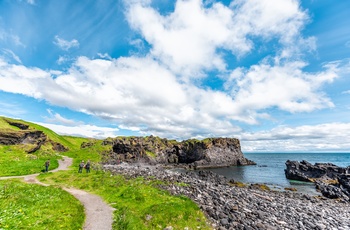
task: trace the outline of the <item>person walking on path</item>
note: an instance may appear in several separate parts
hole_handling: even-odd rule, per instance
[[[48,169],[50,165],[50,160],[49,159],[45,162],[44,167],[45,165],[45,172],[48,172]]]
[[[86,172],[87,173],[91,172],[90,171],[90,169],[91,165],[90,160],[88,160],[85,166]]]
[[[83,168],[85,167],[84,161],[83,159],[79,165],[79,168],[78,173],[82,173]]]

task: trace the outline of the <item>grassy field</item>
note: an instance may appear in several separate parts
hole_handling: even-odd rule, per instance
[[[53,153],[39,153],[29,154],[25,153],[23,149],[19,146],[10,146],[0,145],[0,176],[8,176],[25,175],[39,173],[44,169],[44,164],[47,159],[50,159],[50,168],[48,169],[53,169],[58,167],[58,163],[57,159],[61,158],[61,157],[52,152]]]
[[[28,184],[15,180],[5,180],[0,182],[0,229],[33,229],[37,230],[56,229],[80,229],[84,221],[84,211],[83,207],[73,196],[61,189],[50,186],[51,187],[45,187],[33,184]]]
[[[113,229],[163,229],[171,225],[175,229],[211,229],[204,215],[193,201],[185,197],[171,195],[165,191],[158,189],[156,185],[163,182],[145,180],[141,177],[130,181],[119,175],[113,175],[98,168],[102,158],[102,153],[110,151],[111,146],[103,146],[101,140],[97,140],[77,137],[61,136],[46,128],[29,122],[13,120],[14,121],[29,125],[29,129],[40,130],[44,132],[50,140],[63,144],[69,151],[60,154],[73,158],[73,165],[71,170],[39,175],[38,179],[53,186],[47,187],[26,184],[18,181],[0,181],[0,230],[5,229],[82,229],[84,212],[79,202],[59,187],[64,186],[70,186],[100,195],[105,201],[115,208]],[[49,157],[51,161],[50,170],[58,167],[57,159],[61,157],[48,145],[43,145],[41,149],[33,154],[26,153],[23,145],[14,145],[8,146],[0,145],[0,176],[23,175],[37,173],[44,169],[43,164]],[[90,159],[94,167],[90,174],[77,172],[79,161]],[[20,129],[9,125],[0,116],[0,131],[14,131]],[[84,142],[89,144],[87,148],[80,148]]]
[[[101,196],[116,209],[114,216],[114,224],[113,229],[163,229],[171,225],[175,229],[184,229],[186,226],[189,229],[210,229],[203,214],[197,206],[190,199],[180,196],[171,196],[168,192],[158,189],[154,186],[158,183],[163,183],[158,181],[149,181],[145,180],[141,177],[136,179],[126,180],[122,175],[111,175],[110,173],[101,171],[93,171],[89,174],[84,173],[80,174],[70,171],[64,171],[51,174],[40,174],[39,179],[43,182],[58,185],[73,186],[80,189],[92,192]]]

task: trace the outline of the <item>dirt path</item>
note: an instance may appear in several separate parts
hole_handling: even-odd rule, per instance
[[[85,230],[111,230],[113,221],[113,213],[114,209],[104,202],[101,197],[88,193],[84,191],[73,188],[62,188],[71,194],[76,198],[83,204],[85,212],[86,217],[85,222],[83,228]],[[22,178],[28,183],[33,183],[38,184],[44,186],[50,186],[41,182],[36,178],[40,173],[35,174],[20,176],[0,177],[0,181],[1,180],[16,178]],[[59,167],[49,172],[56,172],[62,170],[68,170],[68,167],[72,165],[72,158],[64,156],[62,160],[59,160]]]

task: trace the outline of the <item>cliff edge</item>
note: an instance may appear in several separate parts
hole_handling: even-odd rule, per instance
[[[241,165],[250,165],[255,164],[253,161],[246,159],[242,153],[239,140],[235,138],[209,138],[202,140],[196,140],[192,139],[179,142],[174,140],[169,140],[162,138],[151,136],[146,137],[125,137],[109,138],[104,141],[103,144],[112,146],[112,150],[108,153],[105,154],[105,162],[109,164],[116,164],[121,161],[132,163],[141,162],[153,164],[186,164],[195,168],[200,168],[221,167]]]

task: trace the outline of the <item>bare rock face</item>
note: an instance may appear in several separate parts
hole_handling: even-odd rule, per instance
[[[347,201],[350,200],[350,167],[343,168],[333,164],[329,163],[317,163],[314,165],[306,161],[302,161],[300,162],[287,160],[286,165],[285,174],[287,179],[314,182],[316,186],[321,192],[325,197],[334,199],[335,198],[340,198]]]
[[[117,161],[136,162],[158,163],[165,164],[187,164],[196,168],[215,167],[222,167],[234,165],[246,165],[255,164],[255,163],[245,158],[241,150],[239,140],[234,138],[209,138],[201,141],[192,139],[180,142],[160,138],[158,137],[151,136],[147,137],[119,137],[112,140],[109,139],[102,143],[108,145],[112,145],[112,150],[107,157],[106,161],[109,163],[116,163]]]

